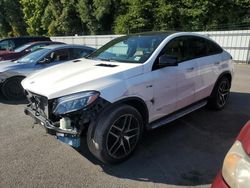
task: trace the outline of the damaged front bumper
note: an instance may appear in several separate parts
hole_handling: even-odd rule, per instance
[[[31,105],[29,105],[25,108],[24,113],[27,115],[31,117],[35,120],[35,124],[39,124],[43,126],[49,134],[56,135],[57,139],[61,140],[61,141],[70,145],[76,148],[80,146],[80,132],[73,129],[61,129],[60,127],[41,115],[38,111],[32,108]]]

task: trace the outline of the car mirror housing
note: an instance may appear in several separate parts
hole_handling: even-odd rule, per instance
[[[38,64],[49,64],[51,62],[50,59],[46,58],[44,58],[38,62],[40,63]]]
[[[173,56],[165,55],[166,54],[162,55],[159,57],[159,66],[161,67],[172,66],[176,66],[178,65],[177,61],[177,57]]]

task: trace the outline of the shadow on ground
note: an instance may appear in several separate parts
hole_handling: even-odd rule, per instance
[[[28,103],[27,99],[23,98],[25,99],[15,100],[8,100],[5,98],[4,97],[0,91],[0,103],[11,105],[26,104]]]
[[[233,92],[230,97],[230,101],[225,109],[221,111],[211,111],[204,108],[190,114],[164,127],[152,131],[146,132],[139,146],[133,156],[126,162],[114,166],[102,164],[93,157],[87,149],[86,139],[82,140],[83,147],[80,151],[81,154],[93,163],[101,166],[104,172],[112,176],[132,180],[177,185],[184,185],[189,186],[211,184],[221,166],[225,155],[231,146],[243,125],[250,119],[250,93],[239,93]]]

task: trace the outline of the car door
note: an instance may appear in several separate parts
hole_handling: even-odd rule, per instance
[[[190,56],[188,52],[188,44],[185,36],[182,37],[178,37],[168,42],[159,55],[154,64],[152,74],[154,82],[154,119],[157,119],[173,112],[192,103],[195,99],[194,95],[196,74],[196,60],[189,60]],[[159,63],[158,60],[161,55],[166,55],[171,57],[175,57],[177,61],[177,66],[159,67],[156,65]]]
[[[168,67],[158,67],[158,57],[153,67],[153,71],[149,73],[152,80],[153,94],[152,104],[151,117],[151,121],[153,121],[162,117],[175,111],[176,107],[176,93],[177,83],[176,81],[177,77],[176,73],[177,69],[178,68],[174,66]],[[149,86],[146,87],[150,87],[150,84]],[[162,54],[164,53],[163,51]]]
[[[197,66],[197,62],[195,58],[192,53],[190,53],[189,41],[188,40],[189,36],[182,36],[174,39],[170,41],[167,45],[167,49],[166,54],[177,58],[178,65],[176,68],[175,72],[176,80],[175,79],[176,85],[176,106],[175,110],[178,110],[187,106],[195,102],[195,83],[198,76],[197,71],[198,71]]]
[[[69,49],[59,49],[61,50],[56,50],[52,52],[51,52],[47,55],[41,59],[40,59],[38,63],[36,64],[35,69],[41,69],[56,65],[57,64],[63,63],[64,62],[70,60],[70,56]]]
[[[190,49],[192,49],[192,53],[196,58],[198,67],[198,79],[196,79],[195,94],[196,101],[198,101],[209,96],[213,88],[213,86],[217,78],[216,73],[215,75],[214,68],[215,66],[219,66],[221,59],[221,55],[222,49],[217,45],[213,42],[201,37],[197,37],[195,36],[189,38]]]

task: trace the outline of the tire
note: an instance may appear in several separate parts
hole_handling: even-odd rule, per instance
[[[24,90],[21,85],[21,81],[25,78],[19,77],[11,77],[13,78],[8,78],[2,85],[1,89],[2,93],[5,98],[10,100],[11,99],[24,99],[25,96],[24,91]]]
[[[209,108],[215,110],[221,110],[226,106],[229,96],[230,92],[231,84],[230,80],[226,77],[225,76],[221,78],[216,84],[209,99],[208,104]]]
[[[101,161],[105,163],[113,164],[122,162],[126,160],[135,150],[142,135],[143,129],[143,122],[141,114],[134,108],[128,105],[121,105],[115,107],[108,110],[104,113],[97,119],[95,123],[91,124],[88,130],[87,135],[87,139],[88,147],[91,153]]]

